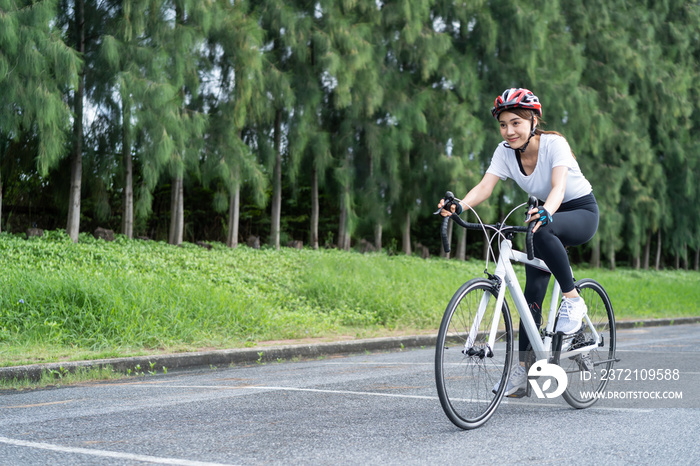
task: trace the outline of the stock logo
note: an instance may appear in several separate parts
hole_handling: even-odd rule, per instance
[[[533,390],[538,398],[554,398],[559,396],[565,391],[568,381],[565,371],[560,366],[547,363],[547,359],[541,359],[531,366],[528,372],[528,380]],[[556,380],[556,387],[550,392],[552,388],[552,380]],[[538,383],[541,379],[543,383],[541,387]]]

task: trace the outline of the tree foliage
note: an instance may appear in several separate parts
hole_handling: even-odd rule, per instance
[[[683,1],[522,0],[455,2],[448,0],[241,1],[219,0],[30,1],[0,0],[0,155],[7,211],[2,220],[14,230],[38,221],[55,226],[50,219],[68,212],[69,154],[82,156],[82,228],[118,225],[127,236],[143,235],[171,241],[220,240],[233,247],[255,235],[276,248],[295,238],[313,246],[378,248],[409,253],[424,244],[435,254],[439,247],[437,226],[430,214],[445,189],[463,193],[480,179],[500,138],[490,112],[494,97],[508,87],[527,87],[540,96],[548,128],[564,133],[593,188],[602,214],[596,239],[574,251],[575,260],[646,267],[699,265],[700,211],[696,201],[700,157],[692,140],[700,125],[697,109],[700,53],[700,5]],[[479,209],[483,219],[497,221],[524,197],[513,183],[500,183],[496,194]],[[481,255],[481,241],[459,234],[457,257]],[[44,210],[34,208],[21,186],[38,191],[36,198],[51,199]],[[80,107],[67,105],[80,95],[84,78],[84,129],[76,127]],[[75,16],[83,4],[83,48],[77,47]]]

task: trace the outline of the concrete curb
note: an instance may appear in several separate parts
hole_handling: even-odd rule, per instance
[[[431,347],[435,344],[436,334],[415,336],[391,337],[301,345],[288,345],[272,347],[259,347],[170,354],[94,360],[73,362],[40,364],[6,367],[0,368],[0,380],[39,380],[44,372],[53,372],[57,374],[76,371],[80,369],[90,370],[109,366],[115,371],[123,373],[130,371],[148,373],[149,371],[162,372],[164,367],[168,370],[242,365],[298,358],[311,358],[323,356],[359,353],[370,351],[388,351],[406,348]],[[691,324],[700,323],[700,316],[687,318],[657,319],[616,322],[617,329]]]
[[[53,372],[57,374],[76,371],[80,369],[90,370],[110,366],[114,371],[124,373],[131,372],[162,372],[164,367],[168,370],[202,368],[252,364],[297,358],[310,358],[333,355],[360,353],[371,351],[386,351],[409,347],[433,346],[437,335],[426,335],[424,336],[390,337],[314,344],[261,347],[168,354],[57,363],[35,364],[0,368],[0,379],[10,380],[16,379],[20,380],[27,379],[34,381],[39,380],[44,372]]]

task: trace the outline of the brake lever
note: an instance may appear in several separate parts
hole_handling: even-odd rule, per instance
[[[443,199],[445,201],[442,208],[438,208],[438,210],[432,213],[435,215],[439,214],[443,210],[450,212],[448,209],[450,206],[458,202],[460,202],[460,200],[454,197],[454,195],[451,191],[447,191]]]
[[[530,222],[530,220],[532,216],[533,215],[529,213],[532,208],[537,207],[538,203],[538,199],[533,196],[530,196],[528,201],[528,205],[526,213],[524,222],[526,223]]]

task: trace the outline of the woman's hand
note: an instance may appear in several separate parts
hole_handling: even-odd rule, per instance
[[[440,210],[440,215],[444,217],[448,217],[452,215],[452,213],[456,213],[461,214],[462,211],[461,204],[459,209],[458,209],[456,204],[452,203],[449,207],[449,210],[442,208],[445,204],[445,199],[441,199],[439,203],[438,202],[438,207]]]
[[[529,216],[526,222],[537,222],[532,230],[533,234],[542,226],[548,223],[552,222],[552,217],[550,213],[542,206],[538,207],[535,207],[527,212]]]

